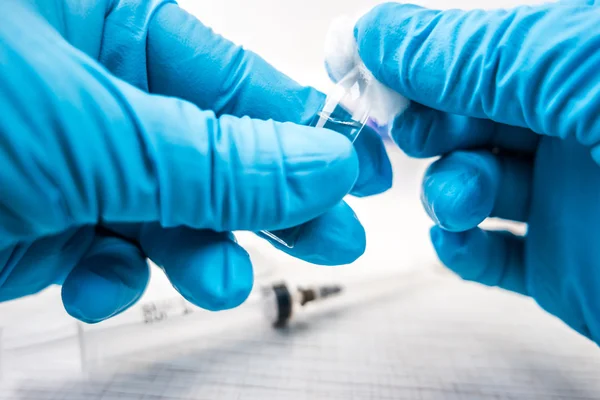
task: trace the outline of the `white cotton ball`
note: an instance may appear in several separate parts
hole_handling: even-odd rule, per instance
[[[358,50],[354,35],[355,20],[347,16],[343,16],[335,19],[332,23],[326,36],[325,43],[325,63],[331,78],[334,82],[338,82],[355,67],[360,60],[358,57]]]
[[[396,117],[400,115],[407,109],[411,102],[405,97],[394,91],[374,78],[369,71],[368,73],[372,80],[365,93],[366,99],[365,101],[370,105],[370,118],[375,121],[378,125],[383,126],[393,121]]]
[[[352,18],[346,16],[335,19],[332,23],[325,41],[325,62],[331,79],[335,82],[339,81],[356,68],[360,70],[365,80],[369,82],[368,86],[363,94],[364,100],[369,106],[371,119],[382,126],[388,124],[397,116],[404,112],[410,103],[407,99],[375,79],[365,66],[360,57],[357,44],[354,35],[354,27],[359,18]]]

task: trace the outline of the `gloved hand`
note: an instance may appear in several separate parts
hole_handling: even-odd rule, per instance
[[[92,324],[123,311],[140,297],[148,282],[147,256],[161,266],[179,292],[188,300],[209,310],[232,308],[244,301],[252,286],[253,275],[248,255],[236,242],[231,230],[274,230],[308,222],[291,255],[319,264],[347,264],[362,254],[365,244],[364,230],[349,207],[341,201],[357,181],[358,161],[367,166],[353,189],[357,194],[372,194],[386,189],[392,180],[388,160],[371,157],[384,149],[375,134],[363,136],[355,151],[347,139],[334,132],[303,127],[320,107],[324,96],[313,89],[299,86],[255,55],[223,39],[171,2],[158,0],[62,0],[4,0],[0,17],[0,258],[0,300],[8,300],[35,293],[52,284],[61,284],[65,309],[75,317]]]
[[[430,233],[440,260],[464,279],[500,287],[533,297],[544,309],[560,318],[578,332],[600,343],[600,91],[600,9],[588,2],[572,2],[494,11],[436,11],[410,5],[388,4],[378,7],[358,21],[355,32],[362,59],[379,79],[414,102],[409,110],[395,121],[392,134],[399,146],[413,157],[441,157],[431,165],[423,181],[423,203],[437,225]],[[523,237],[504,232],[484,231],[477,226],[489,216],[528,223],[527,235]]]

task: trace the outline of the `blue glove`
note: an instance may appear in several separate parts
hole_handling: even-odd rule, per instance
[[[410,5],[388,4],[378,7],[359,21],[355,31],[362,58],[379,79],[414,102],[410,109],[395,122],[392,135],[403,150],[413,157],[441,157],[431,165],[423,181],[423,203],[437,225],[430,233],[440,260],[464,279],[500,287],[533,297],[544,309],[560,318],[577,331],[600,344],[600,146],[600,9],[588,2],[572,2],[494,11],[434,11]],[[505,232],[481,230],[478,225],[488,217],[527,222],[528,230],[524,237]]]
[[[252,287],[253,275],[248,254],[237,244],[231,230],[274,230],[306,223],[302,236],[290,254],[314,263],[330,265],[350,263],[363,253],[366,233],[349,207],[340,200],[353,188],[357,194],[375,194],[391,186],[391,170],[383,152],[382,143],[375,134],[363,136],[355,151],[347,139],[334,132],[304,127],[320,107],[324,96],[313,89],[299,86],[255,55],[223,39],[169,1],[95,0],[4,0],[0,17],[0,188],[0,302],[35,293],[53,284],[62,284],[63,305],[72,316],[93,324],[123,311],[141,297],[149,277],[146,256],[158,264],[185,299],[211,311],[230,308],[242,303]],[[359,160],[366,169],[357,179]]]

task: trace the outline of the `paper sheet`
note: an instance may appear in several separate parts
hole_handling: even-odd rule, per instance
[[[371,295],[344,299],[307,313],[286,331],[275,331],[264,325],[240,327],[212,337],[199,336],[197,340],[159,351],[152,351],[128,357],[113,365],[106,365],[89,376],[47,379],[28,377],[4,379],[0,396],[1,400],[91,400],[308,399],[429,399],[461,400],[564,399],[583,400],[600,398],[600,353],[595,345],[573,333],[560,322],[545,314],[530,300],[462,282],[448,276],[429,276],[418,278],[408,275],[405,282],[392,282],[398,290],[371,290]]]

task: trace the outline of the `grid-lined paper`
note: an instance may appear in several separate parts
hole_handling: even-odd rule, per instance
[[[270,399],[331,399],[504,400],[557,399],[590,400],[600,398],[600,353],[596,346],[579,337],[528,300],[460,282],[452,278],[437,277],[408,290],[400,284],[398,292],[367,300],[361,305],[345,306],[343,301],[319,311],[315,309],[287,331],[278,332],[261,325],[240,328],[168,349],[131,356],[115,365],[107,366],[85,378],[60,379],[20,378],[4,380],[1,400],[186,400],[217,399],[261,400]]]

